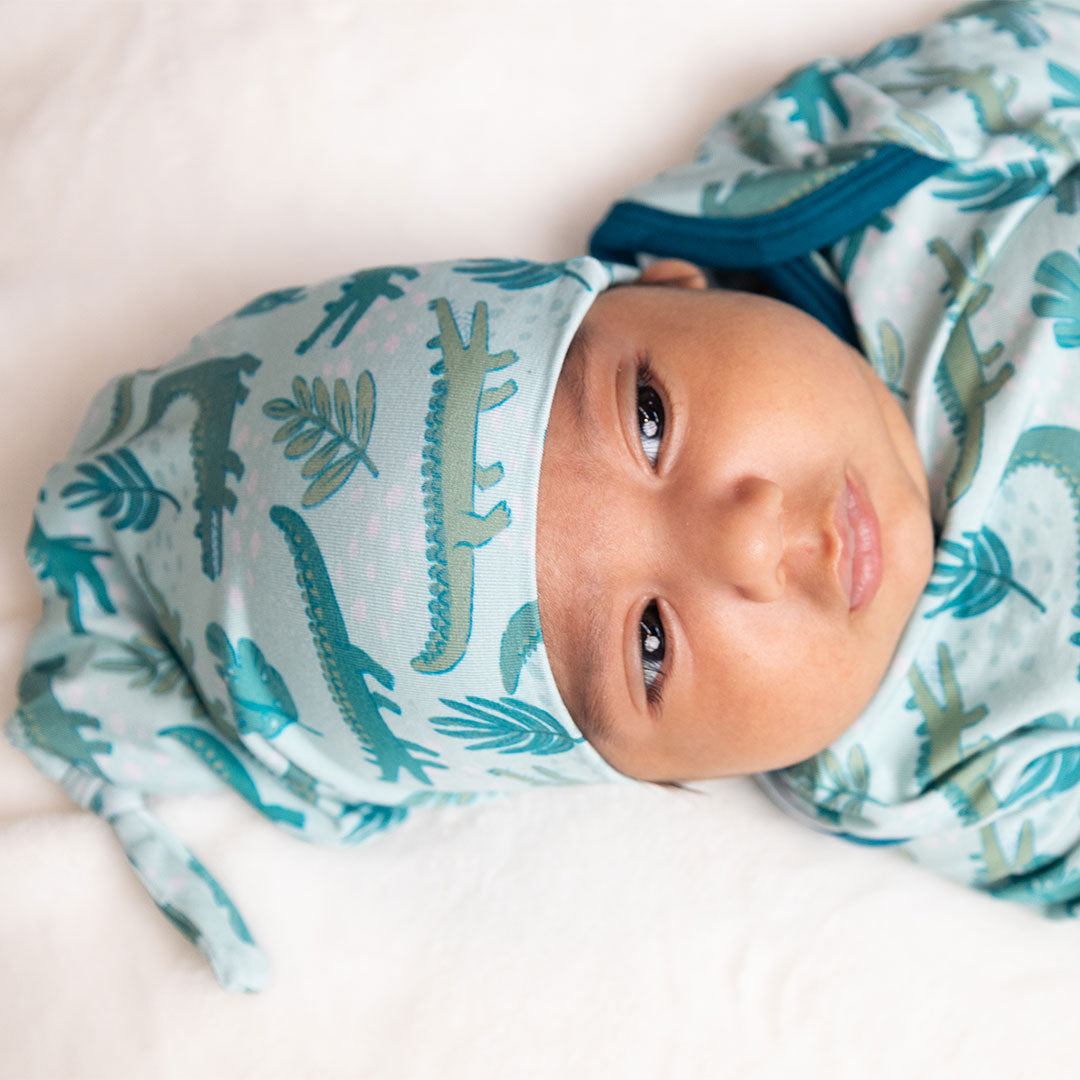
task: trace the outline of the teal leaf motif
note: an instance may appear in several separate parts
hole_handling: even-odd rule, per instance
[[[1026,198],[1040,197],[1051,189],[1046,164],[1040,158],[1030,162],[1011,162],[1001,168],[985,168],[970,173],[953,165],[939,173],[938,179],[951,185],[950,189],[934,191],[934,197],[966,204],[960,206],[961,212],[993,211]]]
[[[117,642],[126,652],[127,656],[97,659],[91,664],[95,669],[132,676],[127,686],[133,689],[147,688],[153,695],[166,695],[179,686],[182,696],[194,698],[194,691],[177,656],[167,642],[151,634],[140,631],[130,641]]]
[[[1028,0],[979,0],[954,12],[948,17],[951,21],[967,16],[973,16],[993,23],[995,31],[1012,34],[1020,48],[1035,47],[1047,41],[1049,34],[1030,13],[1038,11],[1038,6]]]
[[[467,695],[467,704],[440,698],[443,704],[464,714],[460,717],[446,716],[432,717],[430,721],[442,735],[474,741],[469,750],[495,749],[504,754],[519,753],[550,755],[567,751],[583,740],[572,737],[556,718],[544,710],[512,697],[504,697],[497,701]]]
[[[307,508],[317,506],[332,496],[348,481],[358,464],[363,463],[375,478],[379,472],[367,453],[375,415],[376,399],[375,383],[370,371],[364,370],[357,379],[354,405],[345,381],[339,378],[334,381],[333,400],[322,377],[313,378],[311,389],[299,374],[292,380],[293,399],[275,398],[263,404],[263,414],[281,424],[272,440],[277,443],[285,442],[283,450],[287,459],[293,460],[310,455],[301,469],[301,476],[311,482],[302,496],[301,505]]]
[[[892,394],[902,399],[907,399],[909,395],[900,386],[905,358],[903,340],[895,326],[888,320],[881,320],[877,326],[878,340],[877,344],[860,330],[861,342],[864,352],[871,361],[878,375]]]
[[[1052,251],[1039,265],[1035,273],[1035,281],[1062,295],[1050,296],[1045,293],[1036,293],[1031,299],[1031,309],[1042,319],[1058,319],[1054,326],[1054,338],[1063,349],[1074,349],[1080,345],[1080,265],[1073,256],[1063,251]]]
[[[1023,771],[1015,789],[1002,802],[1002,808],[1007,807],[1024,800],[1029,800],[1036,797],[1051,798],[1076,786],[1080,781],[1080,747],[1073,746],[1060,749],[1044,755],[1031,762]]]
[[[990,610],[1003,600],[1011,590],[1016,591],[1043,612],[1047,609],[1033,594],[1013,578],[1011,557],[1004,543],[994,531],[984,525],[980,532],[964,532],[968,545],[946,539],[941,541],[941,548],[954,562],[935,561],[931,580],[925,590],[926,594],[946,597],[945,602],[924,616],[929,619],[948,610],[957,619],[971,618]]]
[[[834,750],[826,749],[816,757],[786,770],[786,774],[797,790],[801,791],[814,805],[815,810],[820,818],[835,825],[864,823],[868,820],[863,812],[866,804],[878,802],[869,796],[870,767],[861,744],[854,744],[848,753],[846,770]]]
[[[148,530],[156,520],[163,500],[168,500],[178,512],[181,504],[168,491],[155,487],[133,452],[124,446],[115,452],[98,455],[97,460],[100,464],[82,463],[75,467],[87,479],[70,483],[61,490],[61,497],[69,500],[68,509],[76,509],[100,501],[99,515],[104,518],[113,518],[113,528],[120,530],[130,527],[139,532]]]
[[[342,818],[356,816],[356,824],[343,838],[344,843],[358,843],[405,820],[408,812],[404,807],[369,803],[349,804],[343,808]]]
[[[1064,97],[1055,96],[1050,103],[1055,107],[1080,107],[1080,76],[1063,66],[1053,62],[1048,62],[1048,73],[1050,78],[1066,92],[1068,96]]]
[[[547,284],[564,276],[573,278],[582,284],[588,291],[592,291],[592,287],[587,280],[568,267],[567,261],[544,263],[521,259],[471,259],[454,268],[454,272],[468,275],[475,281],[497,285],[502,290],[521,290]]]
[[[305,287],[292,287],[268,292],[256,298],[237,311],[234,317],[240,318],[267,313],[281,306],[296,303],[304,299],[307,295]]]
[[[917,51],[921,43],[921,34],[911,34],[885,40],[866,54],[851,67],[852,71],[859,72],[879,65],[889,59],[906,59]]]
[[[207,649],[218,659],[215,669],[226,685],[237,729],[241,735],[254,732],[268,739],[276,737],[289,725],[295,723],[316,735],[322,734],[300,723],[296,706],[280,672],[268,662],[258,645],[249,638],[238,638],[235,648],[222,627],[211,621],[206,630]]]
[[[912,110],[901,109],[896,112],[896,118],[904,126],[885,125],[876,130],[876,134],[889,141],[905,145],[921,153],[931,152],[931,156],[950,158],[955,156],[955,152],[949,139],[942,128],[935,122],[923,114]]]
[[[519,608],[511,617],[501,640],[499,665],[503,686],[508,694],[513,694],[516,690],[522,668],[528,659],[540,644],[541,632],[537,601],[530,601]]]

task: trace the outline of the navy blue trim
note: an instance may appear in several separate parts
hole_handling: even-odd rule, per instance
[[[804,197],[771,213],[741,218],[721,218],[678,214],[634,202],[617,202],[590,239],[590,253],[599,259],[634,264],[639,253],[684,258],[706,267],[729,268],[759,268],[784,263],[829,245],[894,203],[915,186],[945,168],[950,162],[925,157],[905,147],[890,144],[881,148],[857,166]]]

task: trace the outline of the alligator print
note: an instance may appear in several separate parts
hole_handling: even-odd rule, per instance
[[[982,281],[990,262],[985,234],[978,229],[973,236],[973,267],[971,271],[942,238],[930,241],[929,249],[941,262],[946,272],[945,292],[951,295],[948,303],[959,308],[956,320],[935,373],[935,386],[959,446],[959,454],[947,485],[948,502],[951,506],[964,495],[973,481],[981,457],[986,405],[1015,373],[1012,363],[1003,363],[991,379],[986,376],[987,369],[999,359],[1005,347],[999,341],[984,352],[980,351],[975,340],[971,318],[987,303],[993,287]]]
[[[223,560],[222,539],[223,510],[234,510],[237,501],[236,494],[226,485],[229,473],[239,480],[245,468],[238,454],[229,447],[235,409],[246,400],[249,392],[241,379],[242,374],[253,375],[262,361],[249,354],[209,359],[159,377],[152,390],[146,420],[132,438],[142,434],[158,422],[177,398],[187,396],[193,399],[198,410],[191,432],[191,451],[197,495],[194,505],[199,515],[194,534],[201,544],[203,573],[213,581],[221,572]]]
[[[396,737],[381,716],[381,709],[400,714],[400,707],[382,693],[370,690],[365,680],[368,675],[388,691],[394,689],[393,675],[351,641],[324,560],[311,531],[297,512],[278,504],[270,509],[270,520],[282,531],[295,563],[298,583],[304,598],[312,638],[327,686],[344,720],[360,741],[380,770],[380,779],[393,783],[403,769],[422,783],[431,784],[424,769],[445,768],[442,764],[422,760],[413,753],[437,757],[437,752]]]
[[[510,524],[510,511],[503,500],[485,514],[477,514],[474,504],[475,489],[487,490],[503,478],[501,463],[481,466],[476,463],[477,430],[480,414],[503,403],[518,390],[512,379],[485,390],[486,374],[506,368],[518,359],[511,349],[493,355],[488,349],[488,307],[483,301],[475,305],[469,342],[464,343],[447,300],[440,297],[428,306],[436,312],[440,333],[428,346],[442,351],[442,357],[430,370],[435,377],[426,423],[422,470],[431,599],[431,630],[423,650],[411,662],[418,672],[437,674],[452,669],[463,656],[471,633],[476,548],[485,544]]]
[[[18,687],[20,706],[16,713],[23,732],[33,745],[68,762],[97,777],[105,778],[93,755],[112,753],[112,744],[101,739],[85,739],[80,729],[101,730],[100,720],[85,713],[66,709],[56,698],[52,685],[53,676],[65,667],[65,656],[57,656],[33,665],[22,674]]]

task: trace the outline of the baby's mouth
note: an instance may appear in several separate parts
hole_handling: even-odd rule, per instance
[[[837,532],[841,542],[836,571],[851,612],[860,610],[868,605],[876,594],[881,582],[883,566],[879,521],[872,503],[861,483],[849,474],[845,477],[845,485],[834,514]]]

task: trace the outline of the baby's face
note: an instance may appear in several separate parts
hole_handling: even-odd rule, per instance
[[[697,288],[636,285],[613,289],[597,298],[568,353],[555,394],[542,460],[537,543],[541,627],[556,683],[572,716],[601,755],[626,775],[649,780],[690,780],[763,771],[799,762],[829,744],[859,716],[882,678],[899,637],[931,571],[933,543],[926,479],[910,428],[894,400],[860,355],[798,309],[763,297]]]

